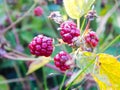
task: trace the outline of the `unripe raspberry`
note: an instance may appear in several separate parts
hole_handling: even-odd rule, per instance
[[[29,45],[30,52],[34,55],[39,56],[46,56],[47,57],[51,55],[53,51],[53,44],[52,46],[53,42],[53,39],[50,38],[42,35],[39,35],[35,37]]]
[[[71,68],[73,65],[74,64],[72,58],[67,52],[63,51],[59,52],[54,58],[54,62],[56,66],[56,67],[60,68],[61,71],[65,71]]]
[[[39,6],[35,8],[34,11],[34,15],[37,16],[42,16],[43,12],[43,9]]]
[[[94,31],[90,31],[85,37],[85,40],[87,44],[93,47],[96,47],[98,44],[99,40],[95,32]]]
[[[63,41],[69,44],[72,44],[73,42],[73,40],[74,38],[79,36],[80,34],[80,32],[78,28],[77,30],[76,24],[72,21],[67,21],[63,22],[60,26],[60,30],[61,28],[60,34],[62,37]]]

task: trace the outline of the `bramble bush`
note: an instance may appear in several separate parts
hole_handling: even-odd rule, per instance
[[[0,90],[120,90],[120,76],[119,78],[120,70],[120,61],[119,63],[120,55],[120,27],[119,23],[120,15],[120,8],[119,10],[120,1],[114,0],[53,0],[0,0],[0,36],[0,83]]]

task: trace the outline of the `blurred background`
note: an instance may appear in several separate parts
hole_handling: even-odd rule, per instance
[[[38,70],[34,73],[30,75],[26,75],[29,65],[31,62],[20,61],[11,59],[6,56],[7,53],[14,52],[18,53],[22,55],[26,55],[30,56],[31,55],[29,51],[28,46],[29,43],[36,35],[41,34],[54,38],[56,44],[58,43],[55,39],[60,38],[59,31],[56,29],[60,26],[48,18],[49,14],[53,11],[60,11],[60,12],[65,20],[69,19],[63,6],[63,4],[62,0],[40,0],[37,6],[40,6],[43,10],[43,14],[39,17],[34,15],[33,10],[21,21],[15,25],[12,26],[12,28],[8,26],[14,23],[17,23],[14,21],[21,19],[22,16],[30,9],[34,2],[33,0],[0,0],[0,90],[45,90],[44,79],[46,79],[48,90],[58,90],[58,87],[62,81],[63,75],[56,71],[47,67],[44,67]],[[94,4],[95,8],[94,8],[98,14],[98,18],[93,21],[90,26],[95,31],[96,31],[100,39],[99,45],[97,49],[97,52],[99,52],[110,43],[113,39],[119,35],[120,35],[120,6],[118,5],[120,2],[119,0],[96,0]],[[111,47],[110,47],[106,50],[103,52],[108,53],[116,56],[120,54],[120,39],[117,40],[117,41],[113,43]],[[80,89],[75,89],[78,90],[99,90],[95,87],[91,87],[91,82],[89,79],[87,82],[82,85]],[[61,46],[56,46],[54,51],[52,55],[52,57],[56,55],[59,51],[65,49],[67,52],[71,52],[71,48],[69,46],[59,47]],[[83,21],[84,17],[81,18],[81,24]],[[50,63],[53,64],[53,62]],[[14,57],[13,53],[12,54]],[[64,90],[64,86],[63,89]]]

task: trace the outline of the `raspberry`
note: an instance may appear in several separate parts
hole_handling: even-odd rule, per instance
[[[70,68],[73,63],[70,63],[69,64],[66,62],[71,61],[72,62],[72,57],[66,52],[64,51],[62,51],[58,53],[54,58],[54,62],[56,66],[56,67],[60,68],[61,71],[65,71],[69,69],[70,69]]]
[[[63,41],[69,44],[72,44],[73,42],[73,40],[74,38],[79,36],[80,34],[80,32],[78,28],[77,30],[76,24],[72,21],[67,21],[63,22],[60,26],[60,30],[61,28],[60,34],[62,37]]]
[[[43,12],[43,9],[39,6],[35,8],[34,11],[35,16],[42,16]]]
[[[29,45],[30,52],[34,55],[39,56],[46,56],[47,57],[51,55],[53,51],[53,47],[52,42],[53,44],[53,39],[50,38],[42,35],[39,35],[35,37]]]
[[[98,44],[99,40],[95,32],[94,31],[90,31],[85,37],[85,40],[87,44],[93,47],[96,47]]]

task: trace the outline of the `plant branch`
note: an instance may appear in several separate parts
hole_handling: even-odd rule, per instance
[[[6,14],[9,19],[11,24],[13,24],[13,22],[10,16],[9,10],[7,6],[7,2],[8,1],[4,0],[4,6],[6,13]],[[16,42],[19,46],[20,42],[19,40],[18,33],[16,31],[15,25],[12,27],[13,31],[16,41]]]
[[[46,66],[55,70],[61,73],[66,73],[60,70],[61,69],[55,68],[57,67],[51,64],[47,64],[44,66]],[[70,76],[74,73],[70,72],[67,72],[66,75],[68,76]]]
[[[43,73],[43,77],[44,89],[47,90],[48,90],[46,77],[45,70],[46,69],[42,68]]]
[[[109,18],[116,10],[119,6],[119,4],[117,2],[114,7],[102,18],[99,25],[97,30],[96,31],[97,35],[99,35],[105,31],[105,26]]]
[[[9,26],[7,28],[3,29],[5,30],[1,33],[4,34],[10,29],[15,26],[15,25],[21,21],[33,10],[36,5],[36,3],[34,3],[28,11],[21,17]]]
[[[67,72],[67,70],[63,78],[62,82],[60,86],[60,89],[58,90],[62,90],[62,86],[63,87],[67,74],[66,76]]]
[[[90,21],[89,19],[86,27],[85,30],[88,30],[90,26]]]
[[[78,18],[77,21],[77,28],[80,29],[80,18]]]
[[[86,19],[85,17],[82,23],[81,30],[82,33],[83,29],[83,28],[85,24]]]
[[[3,57],[9,59],[15,60],[18,61],[18,60],[21,61],[29,61],[42,60],[40,58],[36,58],[30,57],[32,58],[20,56],[18,55],[14,55],[14,53],[10,53],[8,54],[4,54]],[[49,64],[44,65],[46,66],[57,71],[61,73],[66,73],[62,71],[57,68],[56,67],[56,66]],[[71,76],[72,74],[73,73],[69,72],[68,71],[67,76]]]
[[[30,80],[30,81],[34,81],[34,78],[28,78],[30,79],[24,78],[14,78],[16,79],[11,79],[3,81],[0,81],[0,85],[3,84],[15,83],[18,82]]]

